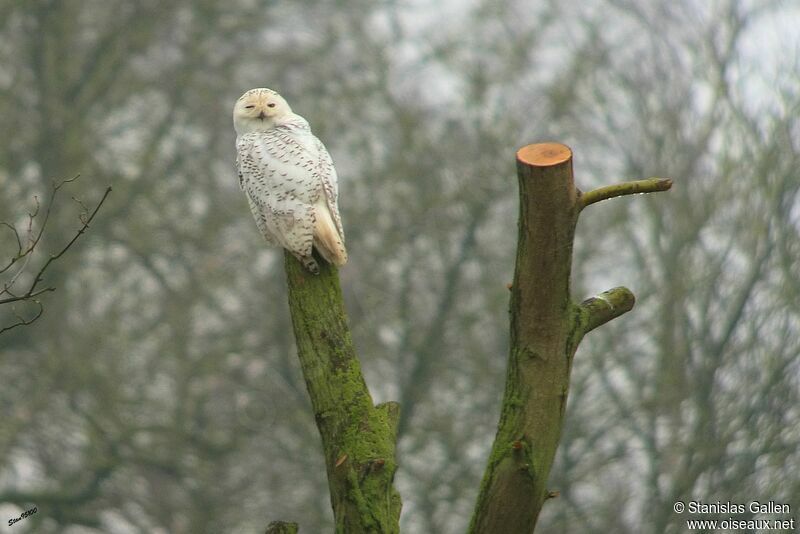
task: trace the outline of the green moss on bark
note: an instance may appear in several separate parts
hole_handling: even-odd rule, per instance
[[[518,153],[518,172],[520,192],[519,236],[514,280],[512,285],[510,310],[511,338],[506,385],[498,430],[479,493],[478,500],[469,531],[475,534],[491,534],[499,532],[513,534],[533,532],[542,505],[547,495],[546,484],[560,437],[567,397],[572,359],[587,320],[570,299],[570,276],[573,240],[579,211],[572,174],[571,153],[564,145],[544,144],[527,146]]]
[[[337,532],[351,534],[370,533],[391,534],[399,532],[400,498],[393,486],[394,474],[397,468],[395,453],[397,406],[394,402],[375,407],[365,382],[354,350],[345,312],[336,268],[320,260],[320,273],[316,276],[306,272],[298,261],[287,252],[285,262],[289,290],[289,302],[299,357],[323,445],[332,504]]]

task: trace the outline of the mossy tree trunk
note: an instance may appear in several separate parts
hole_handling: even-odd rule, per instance
[[[587,205],[613,196],[669,189],[670,180],[653,179],[627,183],[582,194],[574,185],[571,149],[555,142],[525,146],[516,153],[520,196],[519,236],[510,308],[511,338],[506,384],[499,425],[469,531],[474,534],[529,534],[534,530],[542,505],[549,495],[546,485],[561,434],[573,357],[582,337],[592,329],[632,309],[635,296],[625,288],[616,288],[578,304],[572,301],[570,291],[571,257],[575,229],[581,210]]]
[[[469,531],[476,534],[528,534],[533,532],[542,504],[549,497],[546,485],[561,433],[573,356],[584,334],[633,308],[634,297],[626,288],[615,288],[576,305],[570,298],[571,255],[575,229],[582,208],[614,196],[667,190],[672,185],[670,180],[649,179],[601,188],[584,194],[575,187],[572,172],[571,149],[555,142],[525,146],[517,154],[520,200],[519,236],[515,274],[511,292],[511,344],[505,394],[497,433]],[[293,256],[284,254],[291,314],[300,362],[322,441],[337,533],[399,533],[400,498],[393,485],[399,407],[396,402],[374,406],[354,350],[344,308],[336,268],[320,260],[320,275],[309,274]],[[296,524],[275,523],[275,533]]]
[[[395,456],[396,428],[399,412],[398,403],[386,403],[375,406],[365,382],[354,350],[345,312],[336,268],[319,259],[320,274],[309,274],[291,254],[285,253],[285,263],[289,292],[289,303],[299,358],[322,441],[332,504],[337,533],[358,534],[364,533],[387,534],[399,532],[400,497],[393,485],[394,474],[397,468]]]

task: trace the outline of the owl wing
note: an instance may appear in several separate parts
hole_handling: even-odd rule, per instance
[[[257,197],[251,196],[246,185],[252,182],[259,182],[259,177],[251,158],[247,156],[240,157],[240,148],[237,142],[237,150],[236,165],[240,188],[245,192],[249,207],[258,228],[260,232],[270,245],[279,245],[278,241],[272,236],[268,227],[265,214],[266,210],[265,203]]]
[[[314,138],[318,157],[316,171],[319,177],[329,210],[342,242],[344,242],[344,233],[338,208],[338,177],[330,155],[324,145],[317,137]]]
[[[315,179],[313,169],[313,159],[304,148],[284,132],[277,129],[267,132],[256,132],[245,134],[237,139],[238,162],[242,188],[246,195],[257,224],[268,242],[282,246],[300,256],[310,256],[313,240],[314,213],[312,205],[321,192],[321,188]]]

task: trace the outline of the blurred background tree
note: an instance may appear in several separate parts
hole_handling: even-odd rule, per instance
[[[3,522],[35,504],[39,512],[13,526],[18,532],[256,532],[276,517],[301,520],[305,533],[330,530],[331,516],[318,439],[295,357],[280,252],[265,248],[237,186],[230,112],[234,99],[250,87],[267,86],[282,92],[330,149],[340,174],[341,204],[351,258],[341,275],[355,342],[376,401],[401,402],[398,484],[404,500],[403,529],[410,533],[463,533],[472,508],[498,416],[508,339],[506,283],[511,280],[517,211],[513,151],[530,141],[556,139],[575,149],[577,184],[584,189],[653,172],[676,180],[671,194],[657,199],[613,200],[587,214],[578,230],[573,282],[576,296],[588,295],[624,282],[639,297],[636,310],[587,338],[576,358],[565,434],[550,485],[562,493],[544,507],[541,532],[681,532],[681,517],[671,512],[674,500],[782,501],[799,510],[800,339],[800,123],[799,6],[790,2],[596,0],[578,3],[488,0],[465,3],[185,1],[153,2],[35,0],[0,4],[0,221],[23,215],[32,195],[44,195],[52,180],[82,174],[74,193],[89,202],[109,183],[115,188],[91,232],[50,273],[58,289],[35,324],[0,335],[3,423],[0,427],[0,498]],[[56,217],[45,247],[72,234],[74,213]],[[11,250],[10,236],[0,235],[0,251]]]

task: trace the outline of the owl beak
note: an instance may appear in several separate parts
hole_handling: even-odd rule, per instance
[[[262,120],[267,117],[266,116],[264,112],[265,111],[261,111],[258,116],[259,119]]]

